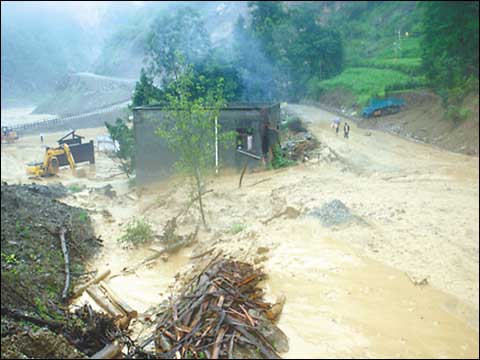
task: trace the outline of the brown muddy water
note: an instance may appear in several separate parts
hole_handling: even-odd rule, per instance
[[[270,278],[264,283],[268,293],[273,294],[285,293],[287,299],[278,326],[289,336],[290,350],[284,358],[425,358],[478,357],[478,334],[474,328],[473,319],[468,318],[470,309],[465,309],[456,298],[427,286],[415,286],[406,274],[360,255],[353,249],[333,238],[319,236],[318,224],[312,220],[305,220],[294,226],[270,235],[290,239],[288,244],[283,244],[276,248],[265,266]]]

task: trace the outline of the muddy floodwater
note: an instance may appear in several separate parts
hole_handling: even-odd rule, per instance
[[[266,264],[266,270],[269,275],[266,287],[271,294],[285,293],[287,300],[279,325],[290,339],[290,351],[283,357],[290,358],[317,358],[328,357],[343,358],[374,357],[387,358],[433,358],[458,357],[467,358],[478,353],[478,341],[475,337],[473,320],[455,297],[446,294],[427,286],[415,286],[404,273],[359,255],[356,251],[330,237],[318,236],[319,230],[315,221],[310,220],[271,234],[289,239],[289,243],[280,245]]]
[[[93,270],[111,270],[115,276],[107,281],[117,294],[141,313],[169,296],[174,279],[189,271],[193,253],[210,249],[264,266],[268,278],[263,285],[270,300],[285,293],[286,302],[278,324],[290,339],[290,351],[282,355],[287,358],[353,358],[357,357],[406,358],[450,357],[470,358],[479,356],[478,330],[479,288],[479,176],[478,158],[455,154],[374,131],[367,137],[365,131],[351,124],[350,140],[337,135],[328,127],[334,115],[310,106],[291,105],[290,109],[303,118],[317,138],[338,154],[338,160],[329,164],[314,160],[286,169],[246,174],[242,188],[238,188],[238,174],[226,174],[206,180],[206,188],[214,190],[204,197],[206,215],[210,231],[200,230],[197,244],[125,276],[120,270],[143,260],[158,250],[158,243],[134,250],[124,250],[117,241],[131,219],[141,216],[151,221],[155,233],[161,235],[165,222],[187,206],[189,188],[185,181],[177,179],[139,190],[131,189],[125,176],[117,176],[118,168],[106,155],[96,152],[96,166],[80,165],[84,171],[74,174],[67,168],[56,178],[35,181],[43,183],[60,182],[88,187],[61,201],[91,210],[96,232],[103,240],[103,249],[88,266]],[[25,176],[25,162],[41,159],[43,149],[38,136],[29,136],[2,147],[2,180],[10,182],[32,182]],[[310,213],[333,201],[340,201],[361,221],[328,227]],[[199,221],[198,210],[194,207],[179,220],[179,230],[190,233]],[[117,195],[109,198],[88,188],[105,186],[111,184]],[[106,133],[105,128],[77,130],[89,140]],[[63,133],[45,134],[45,144],[53,144]],[[292,215],[279,216],[267,221],[287,207],[295,209]]]

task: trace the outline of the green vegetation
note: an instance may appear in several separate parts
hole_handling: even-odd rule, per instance
[[[165,108],[167,115],[158,125],[156,134],[165,140],[169,148],[179,156],[175,164],[178,171],[188,176],[192,181],[195,190],[191,193],[198,199],[203,225],[207,227],[204,213],[201,192],[203,174],[213,168],[213,163],[211,155],[214,151],[215,141],[215,126],[219,129],[219,124],[215,125],[215,119],[226,103],[224,96],[224,83],[222,78],[218,78],[215,86],[208,82],[206,78],[194,72],[193,66],[186,64],[184,58],[177,52],[177,59],[184,71],[178,75],[177,79],[169,84],[169,90],[166,94],[167,101]],[[233,140],[233,134],[218,131],[218,142],[225,145]],[[190,91],[195,83],[195,92]]]
[[[30,234],[30,227],[27,225],[22,225],[19,220],[16,220],[15,226],[17,235],[18,235],[25,238],[29,238]]]
[[[244,230],[247,227],[244,224],[240,223],[234,223],[230,228],[230,233],[235,234],[236,234]]]
[[[207,94],[203,89],[215,87],[218,79],[222,78],[224,83],[223,88],[223,95],[227,101],[238,100],[241,94],[241,81],[237,70],[225,60],[219,50],[212,49],[207,32],[199,14],[194,10],[188,7],[180,7],[173,11],[162,13],[156,18],[149,32],[147,44],[147,54],[148,70],[142,69],[139,82],[137,83],[133,97],[133,106],[137,106],[158,103],[164,104],[168,102],[168,97],[177,95],[172,92],[171,83],[177,81],[185,69],[183,64],[191,64],[196,74],[190,85],[189,91],[195,97],[203,97]],[[183,63],[178,61],[179,55],[184,59]],[[158,86],[154,86],[154,79],[158,80]]]
[[[418,5],[424,10],[423,22],[424,34],[422,45],[422,55],[424,70],[432,87],[451,89],[464,85],[469,78],[474,77],[478,80],[479,70],[479,3],[467,1],[447,1],[443,2],[422,2]]]
[[[114,124],[104,123],[113,141],[119,143],[119,149],[115,152],[115,156],[120,162],[119,166],[121,170],[125,172],[129,177],[134,173],[135,169],[135,139],[133,129],[125,120],[118,118]]]
[[[245,29],[246,33],[251,33],[255,39],[259,40],[264,51],[273,64],[275,76],[274,81],[279,92],[277,96],[287,99],[298,100],[306,95],[307,80],[314,76],[321,80],[334,76],[341,71],[343,63],[343,49],[340,35],[337,31],[320,25],[313,15],[318,9],[316,4],[306,2],[288,8],[280,2],[262,1],[249,2],[252,19],[250,27]]]
[[[88,218],[88,214],[86,210],[81,209],[78,213],[77,217],[79,222],[84,223],[86,222]]]
[[[152,241],[154,236],[154,233],[150,223],[149,223],[144,219],[140,218],[136,218],[128,224],[124,235],[121,236],[117,241],[122,244],[122,246],[126,248],[133,247],[135,248],[144,244],[146,244]]]
[[[3,252],[1,254],[2,259],[4,259],[7,264],[11,265],[15,265],[19,262],[18,261],[16,257],[15,253],[7,254]]]
[[[68,190],[73,193],[76,193],[82,191],[82,189],[79,185],[73,184],[68,186]]]
[[[336,77],[331,79],[319,82],[317,79],[312,79],[309,83],[309,89],[311,94],[315,97],[322,95],[325,91],[337,88],[344,88],[350,90],[353,94],[357,96],[357,105],[364,105],[372,98],[385,96],[386,92],[396,90],[409,89],[424,86],[426,82],[420,77],[412,77],[395,70],[367,68],[349,68]]]
[[[463,101],[470,91],[478,91],[479,67],[479,3],[467,1],[423,2],[418,5],[424,10],[423,17],[424,36],[422,42],[422,55],[423,67],[430,86],[441,96],[443,105],[446,109],[446,117],[457,123],[468,117],[469,113],[467,109],[462,108]]]
[[[287,158],[283,152],[278,144],[275,144],[273,148],[273,158],[271,162],[270,167],[274,169],[277,169],[294,165],[296,162]]]
[[[359,67],[368,67],[380,69],[385,69],[396,70],[411,76],[419,76],[422,72],[422,62],[421,58],[397,58],[399,59],[391,58],[385,59],[377,59],[360,61],[358,64]]]

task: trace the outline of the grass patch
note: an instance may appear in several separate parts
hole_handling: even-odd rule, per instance
[[[86,223],[88,216],[88,212],[82,209],[78,212],[77,218],[80,223]]]
[[[422,63],[421,58],[402,58],[398,59],[376,59],[360,61],[358,65],[362,67],[365,67],[381,69],[389,69],[399,71],[411,76],[416,76],[420,75],[422,71],[421,67]]]
[[[318,82],[312,79],[309,84],[309,94],[314,98],[318,98],[327,91],[339,88],[347,89],[353,93],[356,97],[356,105],[362,106],[367,104],[371,98],[382,97],[386,96],[388,91],[412,89],[424,86],[425,82],[424,78],[410,76],[396,70],[386,69],[379,69],[364,67],[357,67],[355,68],[348,68],[339,75],[331,79]]]

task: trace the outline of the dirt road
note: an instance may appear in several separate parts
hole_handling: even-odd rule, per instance
[[[164,299],[176,273],[191,271],[189,255],[214,248],[232,256],[264,265],[269,278],[263,286],[272,298],[284,292],[287,300],[278,325],[290,338],[290,350],[284,357],[332,358],[355,357],[478,357],[479,234],[478,229],[479,210],[478,159],[439,150],[379,132],[362,130],[351,124],[350,139],[346,140],[341,133],[337,137],[329,126],[333,115],[312,107],[293,105],[289,108],[309,122],[311,131],[339,155],[341,160],[331,163],[318,163],[316,159],[297,166],[279,170],[247,174],[239,190],[237,173],[208,179],[206,186],[214,191],[204,197],[210,232],[200,231],[197,247],[184,249],[165,263],[160,261],[131,275],[115,277],[109,283],[128,303],[142,311]],[[92,209],[97,232],[104,239],[105,249],[90,266],[94,269],[112,268],[113,273],[152,254],[148,248],[129,251],[120,248],[116,241],[132,217],[145,216],[152,222],[156,232],[160,233],[167,220],[183,209],[188,202],[189,185],[179,178],[131,193],[124,178],[107,179],[116,170],[113,164],[99,154],[96,169],[80,179],[74,178],[67,169],[61,176],[61,182],[100,186],[111,182],[118,194],[113,200],[85,189],[64,201]],[[7,147],[2,146],[2,181],[28,181],[23,174],[25,161],[39,150],[39,138],[27,137]],[[335,199],[342,201],[362,222],[326,227],[309,212]],[[182,232],[189,233],[199,222],[199,213],[194,207],[178,221]],[[275,214],[279,214],[288,206],[298,210],[265,222]],[[105,129],[90,129],[85,136],[100,135]],[[112,216],[104,216],[104,210],[108,210]]]

